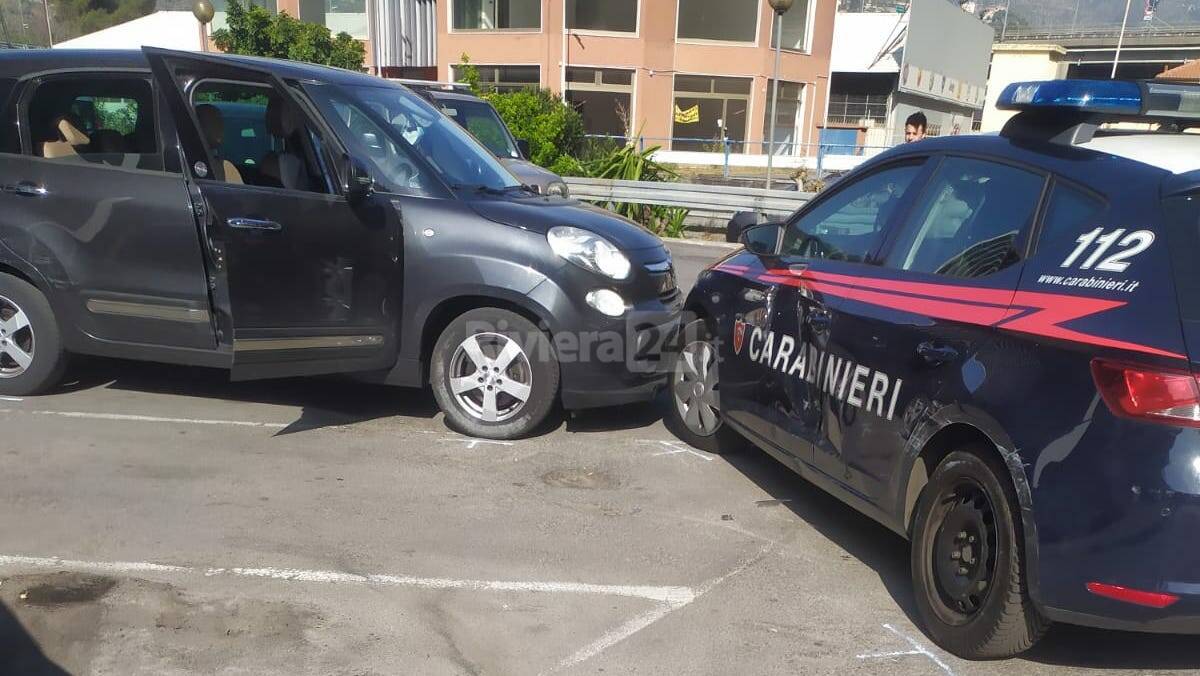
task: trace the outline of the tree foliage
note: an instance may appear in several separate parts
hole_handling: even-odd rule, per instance
[[[322,64],[357,71],[364,70],[365,50],[363,44],[345,32],[334,35],[323,25],[297,20],[284,12],[274,13],[256,5],[245,6],[237,0],[228,0],[227,27],[214,32],[212,37],[214,45],[227,53],[278,58]]]

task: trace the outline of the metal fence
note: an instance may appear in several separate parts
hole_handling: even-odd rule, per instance
[[[794,191],[757,189],[733,186],[631,181],[572,177],[567,177],[572,197],[605,205],[613,203],[629,203],[684,208],[690,211],[690,224],[723,225],[737,212],[752,211],[763,217],[782,217],[794,212],[812,198],[814,194]]]

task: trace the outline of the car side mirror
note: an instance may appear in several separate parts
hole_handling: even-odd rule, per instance
[[[525,139],[517,139],[516,142],[517,148],[523,159],[528,160],[531,154],[531,147],[529,141]]]
[[[375,182],[364,164],[358,159],[347,156],[344,160],[344,164],[342,174],[344,178],[343,192],[349,201],[360,201],[370,196],[375,191]]]
[[[777,252],[779,237],[783,227],[782,223],[775,222],[752,225],[743,229],[738,239],[750,252],[762,255],[772,255]]]

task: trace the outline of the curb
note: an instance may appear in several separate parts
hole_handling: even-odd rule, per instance
[[[743,245],[739,244],[718,241],[702,240],[683,238],[678,238],[660,237],[666,243],[675,243],[695,245],[719,248],[731,250],[739,248]]]

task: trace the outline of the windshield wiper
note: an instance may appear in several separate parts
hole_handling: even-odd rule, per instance
[[[508,186],[504,188],[496,188],[480,184],[475,185],[469,184],[457,184],[452,186],[455,190],[472,190],[478,193],[501,196],[506,195],[515,190],[525,190],[531,192],[535,192],[526,185]]]

